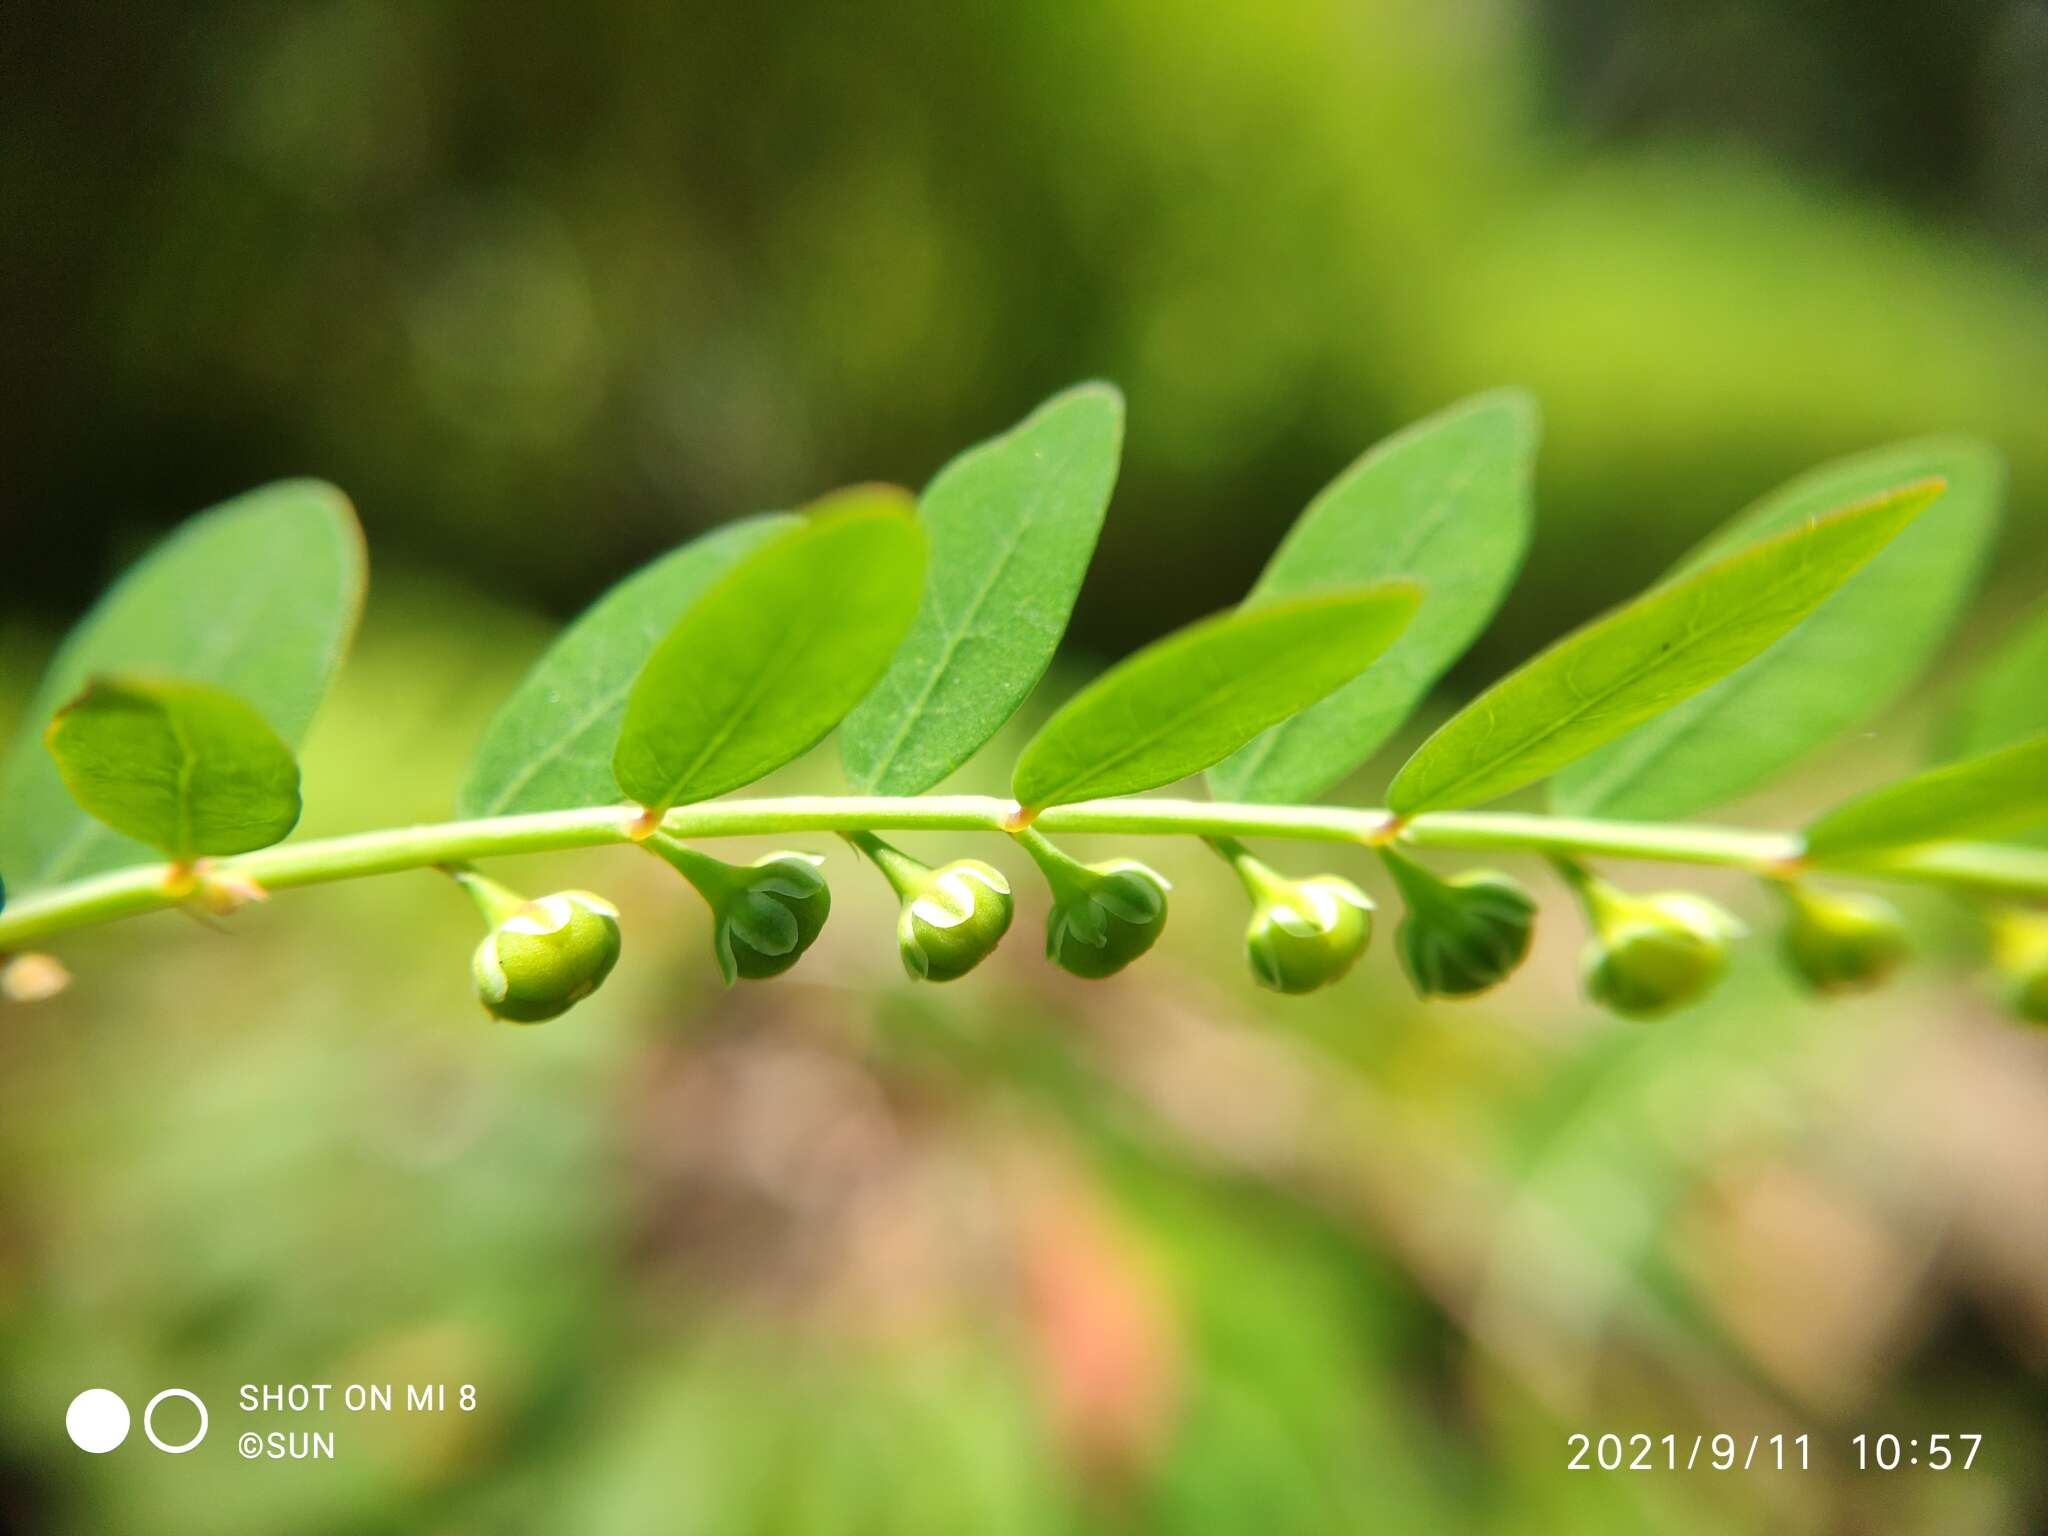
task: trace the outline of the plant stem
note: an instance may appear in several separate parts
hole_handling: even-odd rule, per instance
[[[1286,901],[1289,896],[1289,882],[1270,866],[1249,853],[1236,838],[1225,836],[1207,835],[1203,840],[1230,865],[1241,881],[1251,902],[1256,906],[1275,901]]]
[[[1032,824],[1016,829],[1013,836],[1039,867],[1056,901],[1064,901],[1076,894],[1081,884],[1090,877],[1078,861],[1058,848]]]
[[[448,867],[448,873],[471,897],[488,928],[496,929],[526,905],[525,899],[498,882],[490,879],[466,864]]]
[[[1083,802],[1046,809],[1029,824],[1045,833],[1259,837],[1724,866],[1781,876],[1802,861],[1798,836],[1707,826],[1594,821],[1518,813],[1452,812],[1423,814],[1403,823],[1384,810],[1311,806],[1272,806],[1140,797]],[[211,864],[213,871],[245,876],[272,891],[432,866],[632,841],[639,810],[630,806],[607,806],[390,829],[282,845]],[[797,796],[719,801],[676,808],[663,817],[662,830],[673,837],[696,838],[812,832],[959,831],[1016,835],[1022,827],[1014,802],[983,796],[869,797]],[[14,950],[65,931],[175,906],[181,898],[168,864],[152,863],[117,870],[22,897],[0,911],[0,951]],[[2024,900],[2048,901],[2048,849],[1958,843],[1931,846],[1852,864],[1813,865],[1868,878],[1923,883]]]

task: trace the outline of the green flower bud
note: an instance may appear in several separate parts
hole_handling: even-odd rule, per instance
[[[1467,871],[1443,879],[1388,847],[1381,852],[1403,895],[1408,910],[1396,934],[1397,949],[1404,969],[1419,995],[1459,998],[1482,993],[1506,979],[1526,959],[1531,943],[1537,903],[1522,883],[1498,871]]]
[[[1870,894],[1820,892],[1795,883],[1783,882],[1778,887],[1788,903],[1789,917],[1782,934],[1782,951],[1789,966],[1813,989],[1824,994],[1864,990],[1879,986],[1905,959],[1909,948],[1903,919],[1889,902]]]
[[[1261,986],[1290,995],[1307,994],[1339,980],[1351,970],[1370,942],[1372,902],[1354,883],[1335,875],[1318,875],[1298,880],[1287,879],[1229,839],[1211,839],[1212,846],[1234,865],[1255,905],[1245,936],[1252,975]]]
[[[915,979],[946,981],[965,975],[991,953],[1008,929],[1013,917],[1013,897],[1005,876],[991,865],[977,859],[959,859],[930,872],[925,888],[904,902],[897,926],[899,944],[906,970]]]
[[[848,841],[875,861],[902,901],[897,930],[901,956],[907,973],[915,980],[948,981],[964,976],[993,951],[1013,921],[1014,902],[1008,881],[998,869],[978,859],[955,860],[934,870],[869,833],[848,834]]]
[[[1101,979],[1115,974],[1150,949],[1166,926],[1168,883],[1164,877],[1137,861],[1123,858],[1086,866],[1065,853],[1036,831],[1026,826],[1014,834],[1044,872],[1054,897],[1047,921],[1047,958],[1071,973],[1087,979]]]
[[[1333,875],[1320,875],[1293,882],[1291,894],[1260,902],[1247,929],[1248,954],[1255,979],[1269,989],[1292,995],[1308,993],[1343,978],[1362,955],[1370,939],[1372,903],[1354,883]]]
[[[793,967],[821,931],[830,911],[830,890],[819,871],[822,857],[795,852],[773,852],[749,866],[730,865],[659,832],[642,844],[682,873],[706,900],[713,912],[712,948],[721,973],[728,986],[738,979],[767,979],[781,974]]]
[[[1998,911],[1993,916],[1993,959],[2003,983],[2006,1004],[2018,1017],[2037,1024],[2048,1024],[2048,912],[2011,908]]]
[[[1047,919],[1047,956],[1075,976],[1100,980],[1116,973],[1151,949],[1165,927],[1169,884],[1164,877],[1136,860],[1121,859],[1078,867],[1074,890],[1058,893]]]
[[[528,1024],[551,1020],[596,990],[618,961],[622,942],[617,907],[588,891],[564,891],[529,901],[470,870],[455,872],[493,927],[475,951],[472,970],[480,999],[491,1014],[509,1022]]]
[[[830,890],[818,869],[824,862],[820,856],[784,851],[756,861],[754,876],[723,912],[714,931],[714,949],[728,983],[736,975],[749,979],[771,978],[790,969],[818,936],[830,912]]]
[[[1687,892],[1669,892],[1634,898],[1572,864],[1561,861],[1559,866],[1580,897],[1595,932],[1584,953],[1582,964],[1586,989],[1595,1000],[1625,1016],[1651,1019],[1703,997],[1726,974],[1729,942],[1747,930],[1717,903]]]

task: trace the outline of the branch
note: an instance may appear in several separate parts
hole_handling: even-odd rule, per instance
[[[1052,833],[1253,837],[1494,852],[1553,854],[1746,869],[1768,877],[1811,868],[1862,878],[1930,884],[1986,895],[2048,901],[2048,850],[1976,843],[1945,843],[1854,862],[1806,861],[1797,835],[1688,824],[1609,822],[1518,813],[1430,812],[1403,823],[1386,810],[1317,806],[1276,806],[1142,797],[1078,802],[1042,811],[1028,824]],[[645,832],[637,806],[607,806],[390,829],[286,844],[211,864],[210,873],[249,880],[272,891],[494,857],[623,843]],[[1015,834],[1027,823],[1015,802],[984,796],[862,797],[798,796],[717,801],[675,808],[662,819],[661,830],[688,839],[812,832],[945,831]],[[0,912],[0,952],[68,931],[179,905],[191,892],[191,872],[168,863],[130,866],[27,896]]]

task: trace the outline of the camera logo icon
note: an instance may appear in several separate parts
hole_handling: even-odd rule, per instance
[[[175,1387],[162,1390],[149,1400],[142,1415],[143,1431],[150,1444],[166,1454],[181,1455],[194,1449],[205,1439],[210,1423],[205,1403],[191,1391]],[[64,1417],[67,1434],[73,1443],[88,1454],[107,1454],[126,1442],[133,1422],[128,1404],[119,1394],[103,1387],[80,1392],[71,1402]],[[154,1422],[155,1411],[169,1399],[180,1399],[190,1403],[198,1412],[198,1427],[188,1440],[174,1444],[158,1436]]]

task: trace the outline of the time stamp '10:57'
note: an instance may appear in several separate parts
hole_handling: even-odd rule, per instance
[[[1969,1470],[1982,1444],[1983,1435],[1975,1433],[1934,1433],[1923,1437],[1881,1433],[1855,1435],[1851,1440],[1859,1470],[1891,1471],[1902,1467],[1924,1467],[1934,1470]]]
[[[1813,1437],[1807,1434],[1736,1435],[1727,1433],[1685,1435],[1610,1434],[1573,1433],[1567,1437],[1568,1470],[1606,1471],[1699,1470],[1722,1471],[1811,1470]],[[1849,1439],[1857,1471],[1892,1472],[1908,1467],[1935,1471],[1970,1470],[1985,1439],[1980,1433],[1947,1432],[1905,1436],[1889,1433],[1859,1433]]]

